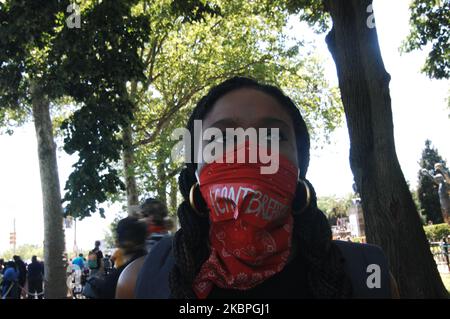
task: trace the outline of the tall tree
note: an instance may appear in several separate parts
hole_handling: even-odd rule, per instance
[[[430,221],[434,224],[442,223],[443,221],[439,199],[438,190],[438,186],[431,177],[423,174],[422,169],[433,172],[435,163],[442,163],[446,170],[446,164],[442,157],[439,154],[437,149],[433,147],[430,140],[425,140],[425,148],[422,152],[422,156],[419,162],[421,169],[418,173],[419,185],[417,192],[422,214],[426,215],[427,222]]]
[[[153,71],[153,61],[173,24],[178,22],[178,16],[173,13],[183,9],[173,7],[170,1],[138,1],[128,0],[119,3],[103,2],[86,7],[81,13],[82,26],[76,35],[70,32],[62,33],[63,43],[74,42],[72,46],[66,45],[61,46],[58,58],[64,63],[64,67],[70,69],[74,64],[80,67],[79,72],[71,75],[65,83],[75,100],[84,106],[61,125],[65,133],[65,150],[70,154],[78,152],[80,158],[66,185],[66,192],[64,199],[72,215],[85,217],[98,210],[103,217],[104,211],[97,206],[121,190],[127,190],[128,207],[137,203],[137,190],[134,177],[133,130],[132,124],[135,110],[138,104],[138,92],[148,92],[155,77]],[[207,13],[214,12],[214,8],[206,5],[189,8],[196,12],[185,12],[190,21],[197,19]],[[119,177],[121,169],[125,174],[125,184]],[[122,156],[123,169],[118,168],[117,163]],[[73,36],[81,37],[83,42],[77,41]],[[149,73],[145,76],[142,71],[148,69]]]
[[[104,217],[104,210],[97,206],[107,200],[109,194],[113,194],[119,189],[125,190],[125,185],[118,175],[118,171],[114,163],[120,160],[124,144],[130,137],[126,134],[121,134],[124,127],[128,127],[133,120],[134,96],[130,95],[127,84],[144,79],[144,65],[141,60],[138,51],[147,41],[150,34],[150,27],[146,17],[136,10],[141,2],[136,0],[126,0],[119,2],[105,1],[88,5],[81,11],[81,28],[75,32],[66,28],[59,34],[56,48],[52,57],[56,65],[54,73],[65,75],[59,84],[65,93],[73,98],[80,107],[61,126],[64,132],[64,150],[70,154],[76,153],[79,158],[66,184],[64,200],[67,212],[73,216],[83,218],[97,211]]]
[[[81,23],[66,21],[66,11],[75,8],[69,1],[57,0],[22,1],[9,0],[0,4],[0,123],[17,125],[24,121],[23,115],[31,114],[35,125],[38,144],[38,153],[44,209],[46,298],[66,298],[65,273],[63,258],[64,244],[63,215],[52,121],[50,115],[50,107],[60,103],[68,95],[77,106],[70,122],[65,121],[63,125],[68,131],[65,148],[70,154],[77,150],[80,159],[75,165],[78,176],[71,175],[67,184],[79,185],[74,201],[67,205],[65,213],[77,217],[90,215],[89,205],[95,195],[92,190],[92,182],[99,189],[107,191],[121,184],[120,180],[109,174],[95,174],[88,184],[86,175],[98,173],[88,169],[97,163],[91,155],[97,153],[107,156],[111,154],[110,150],[122,146],[116,135],[118,128],[131,120],[131,103],[125,87],[127,81],[139,79],[143,68],[138,59],[136,49],[149,32],[147,22],[131,11],[137,1],[129,0],[116,3],[110,2],[84,1],[81,9],[83,13],[81,20],[77,11],[71,13]],[[89,208],[79,214],[79,201]],[[88,146],[82,149],[75,147],[84,139]],[[109,163],[104,160],[101,170],[109,170]],[[94,143],[101,139],[105,142],[100,145]],[[95,115],[97,121],[87,121]]]
[[[327,29],[327,18],[331,17],[332,27],[325,40],[335,62],[350,138],[350,164],[358,190],[361,196],[365,222],[367,241],[381,246],[387,255],[393,275],[397,280],[401,297],[414,298],[442,298],[448,296],[439,274],[423,230],[420,219],[399,164],[395,149],[391,103],[389,92],[390,75],[385,70],[379,46],[371,0],[288,0],[286,3],[291,12],[297,12],[308,21],[317,25],[322,31]]]
[[[48,54],[55,38],[57,30],[62,26],[64,14],[69,3],[68,1],[34,1],[30,2],[9,0],[0,3],[0,113],[4,123],[8,123],[12,120],[19,123],[31,118],[34,123],[36,131],[38,157],[40,172],[44,221],[44,252],[46,288],[45,293],[45,298],[65,298],[67,290],[65,284],[65,271],[63,261],[63,255],[65,244],[63,225],[63,218],[56,152],[56,146],[53,138],[52,125],[50,114],[50,97],[53,93],[49,88],[49,75]]]

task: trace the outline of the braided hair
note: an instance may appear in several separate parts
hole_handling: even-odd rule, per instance
[[[295,132],[298,155],[298,166],[300,170],[300,178],[306,182],[310,189],[311,202],[309,206],[299,214],[294,214],[294,221],[293,240],[298,248],[299,257],[305,260],[307,267],[308,286],[314,297],[319,298],[347,298],[351,296],[352,290],[350,281],[344,270],[343,258],[338,248],[332,241],[331,229],[324,213],[317,208],[317,199],[311,183],[305,179],[309,161],[309,151],[310,145],[309,136],[306,125],[298,109],[290,98],[285,95],[281,90],[273,86],[259,83],[252,79],[244,77],[234,77],[212,88],[197,104],[188,122],[187,126],[193,140],[194,120],[203,120],[218,99],[231,91],[246,88],[258,90],[273,97],[282,105],[292,118]],[[179,178],[179,187],[184,200],[180,205],[177,212],[181,228],[176,232],[173,242],[173,252],[175,260],[175,264],[170,274],[170,285],[172,298],[196,298],[192,288],[192,284],[202,265],[210,255],[209,242],[209,218],[198,215],[192,208],[189,201],[189,193],[191,188],[197,181],[195,175],[196,163],[187,163],[185,168],[181,172]],[[300,185],[297,190],[293,205],[294,212],[305,205],[306,199],[304,187]],[[206,205],[199,191],[195,187],[194,197],[197,208],[201,211],[207,211]]]

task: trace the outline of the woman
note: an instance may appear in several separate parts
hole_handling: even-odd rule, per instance
[[[224,131],[228,128],[279,128],[279,139],[275,141],[272,135],[265,136],[271,143],[279,142],[279,169],[274,175],[260,175],[262,162],[237,164],[216,163],[202,164],[188,163],[180,173],[179,186],[184,200],[178,208],[180,227],[173,238],[164,238],[148,255],[140,272],[136,285],[135,296],[139,298],[353,298],[391,297],[394,293],[386,260],[380,249],[375,246],[332,241],[331,230],[325,215],[317,208],[316,197],[313,187],[306,179],[310,144],[306,125],[294,103],[279,88],[259,83],[249,78],[237,77],[226,81],[213,88],[199,101],[190,118],[187,127],[194,137],[194,120],[202,120],[203,130],[214,127]],[[248,197],[249,193],[268,200],[265,206],[255,214],[250,214],[255,197]],[[381,277],[372,282],[367,271],[370,264],[379,265]],[[239,199],[235,192],[238,187],[252,190]],[[236,155],[239,144],[236,149],[229,151]],[[230,194],[222,194],[225,188]],[[248,152],[248,142],[244,146]]]

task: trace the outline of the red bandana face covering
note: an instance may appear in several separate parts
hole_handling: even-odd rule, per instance
[[[214,286],[230,289],[246,290],[254,287],[282,270],[286,264],[290,253],[293,222],[291,205],[295,195],[298,175],[298,168],[292,162],[280,155],[279,160],[279,170],[274,174],[261,175],[260,168],[267,165],[259,162],[254,164],[242,163],[214,163],[204,166],[199,177],[200,190],[209,208],[210,224],[210,238],[211,255],[203,265],[193,284],[193,288],[198,298],[206,298]]]
[[[157,226],[153,224],[149,224],[147,228],[147,234],[150,235],[154,233],[165,233],[167,231],[165,227],[161,226]]]

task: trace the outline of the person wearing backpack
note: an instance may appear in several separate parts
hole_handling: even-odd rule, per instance
[[[102,269],[103,269],[103,254],[101,250],[100,249],[100,241],[96,241],[95,244],[95,248],[91,251],[89,252],[88,259],[88,266],[91,271],[92,276],[96,274]]]

